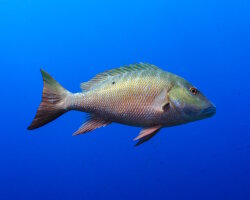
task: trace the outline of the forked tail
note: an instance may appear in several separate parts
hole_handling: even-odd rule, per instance
[[[28,130],[30,130],[38,128],[52,121],[63,114],[68,111],[66,97],[71,94],[70,92],[65,89],[46,72],[41,69],[44,85],[42,96],[42,102],[41,102],[34,119],[30,126],[29,125]]]

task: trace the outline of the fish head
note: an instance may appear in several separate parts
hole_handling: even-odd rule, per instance
[[[168,97],[171,105],[176,112],[176,115],[184,121],[182,122],[189,122],[199,120],[206,118],[211,117],[216,113],[216,108],[215,106],[205,95],[190,83],[181,77],[175,76],[173,82],[172,87],[168,93]]]

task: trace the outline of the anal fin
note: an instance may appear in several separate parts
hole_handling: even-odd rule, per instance
[[[73,134],[74,136],[77,135],[84,134],[84,133],[92,131],[98,128],[104,127],[110,124],[111,122],[95,116],[90,116],[90,117],[77,131]]]
[[[144,128],[134,140],[137,141],[135,140],[139,140],[139,142],[134,146],[138,146],[143,143],[149,140],[158,133],[162,126],[160,125],[155,125],[157,126],[147,127],[149,128]]]

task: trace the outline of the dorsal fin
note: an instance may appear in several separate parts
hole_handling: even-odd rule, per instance
[[[94,78],[87,82],[82,83],[81,86],[82,90],[87,91],[91,89],[95,86],[104,81],[108,78],[112,76],[114,76],[122,74],[137,71],[154,70],[158,70],[160,69],[156,66],[151,64],[143,63],[139,63],[137,64],[133,64],[110,70],[104,72],[96,75]]]

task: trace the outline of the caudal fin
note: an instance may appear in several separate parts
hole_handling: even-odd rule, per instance
[[[30,126],[29,125],[28,130],[30,130],[38,128],[52,121],[61,115],[68,111],[65,99],[70,93],[70,92],[65,89],[56,81],[46,72],[41,69],[44,85],[42,96],[42,102],[41,102],[34,119]]]

